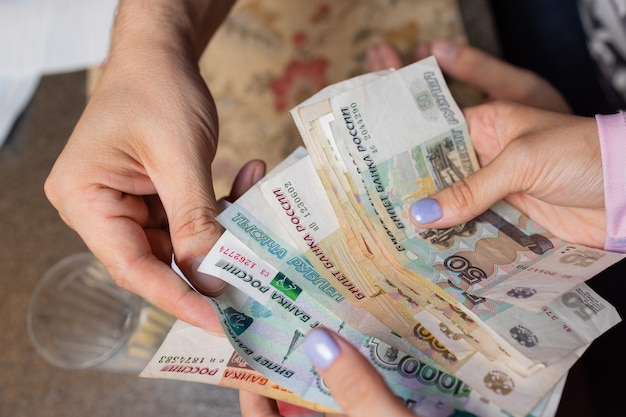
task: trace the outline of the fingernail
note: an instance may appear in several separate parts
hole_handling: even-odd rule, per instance
[[[370,71],[377,71],[381,69],[381,62],[380,45],[373,45],[367,49],[366,54],[366,58]]]
[[[433,43],[432,48],[432,53],[438,60],[447,61],[453,61],[456,57],[458,53],[459,49],[459,44],[456,42],[447,40],[437,41],[438,42]]]
[[[411,206],[411,214],[414,220],[419,223],[424,224],[432,222],[440,219],[443,215],[441,207],[437,201],[438,200],[426,198],[418,201]]]
[[[313,363],[317,367],[323,370],[327,368],[334,363],[340,353],[340,349],[338,345],[330,335],[325,330],[317,329],[310,332],[306,337],[304,343],[304,349],[305,353]]]
[[[220,213],[222,212],[232,205],[232,203],[228,201],[224,198],[221,199],[217,201],[218,209]]]
[[[255,165],[253,170],[251,174],[251,184],[255,184],[261,180],[265,175],[266,171],[265,163],[263,162],[262,162]]]
[[[205,295],[211,296],[219,294],[226,286],[226,282],[216,277],[197,271],[204,257],[200,257],[193,260],[191,264],[191,275],[190,280],[194,287],[200,292]]]

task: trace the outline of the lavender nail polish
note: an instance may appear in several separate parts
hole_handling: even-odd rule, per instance
[[[437,220],[441,218],[443,214],[441,207],[437,201],[433,199],[426,198],[418,201],[411,206],[411,214],[415,221],[419,223],[424,224],[432,222]]]
[[[305,353],[318,368],[325,369],[333,363],[339,355],[340,351],[339,347],[330,335],[324,330],[312,330],[306,337],[303,345]]]

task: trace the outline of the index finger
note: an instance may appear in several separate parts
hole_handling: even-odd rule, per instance
[[[73,226],[79,233],[89,248],[102,263],[119,286],[139,295],[163,310],[188,323],[214,333],[222,333],[221,326],[209,301],[189,287],[185,282],[171,267],[163,253],[169,252],[171,257],[171,249],[153,248],[143,227],[134,219],[131,208],[121,204],[108,206],[114,211],[107,211],[106,207],[92,210],[93,215],[88,218],[75,219]],[[98,224],[97,228],[82,224],[85,220],[93,224]],[[106,200],[107,198],[101,189],[100,199]],[[166,261],[160,260],[155,253],[162,252],[161,257]]]

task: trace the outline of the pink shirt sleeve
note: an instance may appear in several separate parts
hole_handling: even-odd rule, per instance
[[[611,115],[597,115],[596,118],[599,134],[603,167],[604,187],[606,214],[606,233],[605,250],[626,253],[626,111]]]

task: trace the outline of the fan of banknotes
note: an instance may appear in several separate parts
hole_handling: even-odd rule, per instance
[[[567,372],[594,339],[621,321],[615,309],[584,282],[621,259],[621,255],[564,242],[503,201],[471,221],[449,229],[422,229],[410,221],[411,205],[479,169],[466,124],[433,56],[401,69],[368,74],[330,86],[290,111],[305,143],[217,218],[226,230],[199,268],[232,284],[222,296],[212,300],[230,343],[228,354],[235,354],[259,377],[276,384],[303,404],[322,410],[339,408],[300,347],[306,332],[319,325],[339,333],[359,349],[384,376],[389,386],[411,409],[425,417],[448,416],[463,412],[481,415],[545,416],[554,414]],[[161,364],[148,366],[147,376],[168,377]],[[168,339],[152,362],[167,356]]]

